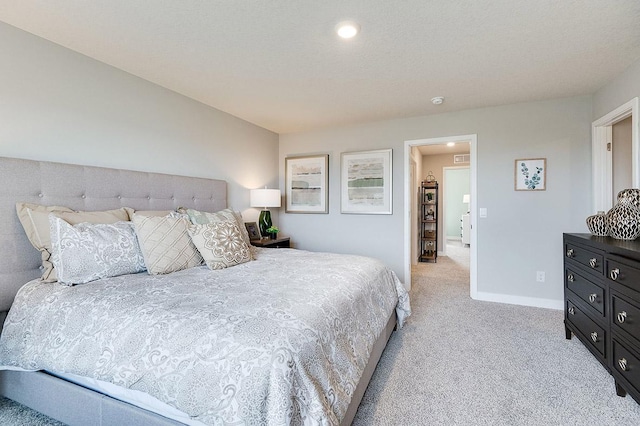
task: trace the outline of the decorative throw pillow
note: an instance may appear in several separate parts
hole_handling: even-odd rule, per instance
[[[157,216],[162,217],[166,216],[171,213],[171,210],[136,210],[132,208],[128,207],[124,207],[124,208],[128,214],[130,220],[134,219],[133,218],[134,213],[139,214],[145,216]]]
[[[72,225],[50,213],[49,217],[52,248],[52,261],[55,266],[59,282],[66,285],[80,284],[104,278],[127,274],[137,273],[145,270],[144,261],[132,223],[123,221],[112,224],[95,224],[83,223]]]
[[[215,222],[202,225],[191,225],[189,228],[189,233],[198,250],[204,259],[206,265],[212,270],[221,269],[247,262],[252,260],[250,248],[244,241],[241,233],[235,219],[232,220]]]
[[[73,225],[84,222],[93,223],[93,224],[102,223],[108,224],[128,220],[128,215],[124,208],[115,210],[87,212],[81,211],[75,211],[66,207],[56,206],[44,206],[36,204],[20,202],[16,204],[17,215],[22,225],[29,240],[34,247],[41,252],[43,271],[42,279],[48,282],[53,282],[57,281],[56,271],[50,259],[52,250],[51,243],[49,219],[49,214],[52,213]]]
[[[153,275],[169,273],[201,265],[203,260],[200,254],[192,242],[188,232],[189,222],[186,218],[147,216],[133,214],[133,220],[148,272]]]
[[[187,209],[186,212],[193,224],[204,224],[225,221],[235,221],[240,231],[241,237],[247,246],[251,247],[250,239],[240,213],[230,209],[226,209],[213,213],[199,211],[192,209]]]

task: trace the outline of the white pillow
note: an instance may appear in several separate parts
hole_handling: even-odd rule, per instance
[[[202,256],[207,266],[212,270],[221,269],[247,262],[252,260],[251,252],[249,246],[245,243],[235,218],[233,220],[221,221],[200,225],[191,225],[189,228],[189,234],[193,242]]]
[[[66,285],[80,284],[104,278],[141,272],[145,270],[144,259],[132,223],[123,221],[110,224],[97,224],[83,223],[72,225],[50,213],[49,216],[53,263],[57,271],[58,281]]]
[[[192,242],[187,230],[190,224],[187,218],[166,216],[165,217],[145,216],[134,213],[133,220],[140,245],[144,256],[145,264],[149,273],[154,275],[159,274],[165,274],[201,265],[203,260],[200,254]]]

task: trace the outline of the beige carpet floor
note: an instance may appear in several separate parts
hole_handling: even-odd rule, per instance
[[[448,257],[439,257],[437,263],[422,263],[413,268],[412,297],[413,314],[406,326],[392,336],[359,408],[354,424],[360,425],[640,425],[640,407],[631,397],[621,398],[616,396],[613,379],[576,338],[565,340],[562,311],[476,301],[469,298],[469,249],[454,243],[447,246]]]

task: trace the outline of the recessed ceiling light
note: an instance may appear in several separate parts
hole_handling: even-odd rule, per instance
[[[439,96],[437,97],[433,97],[431,100],[431,102],[435,105],[441,105],[444,101],[444,97]]]
[[[336,27],[336,31],[339,36],[345,39],[349,39],[353,37],[359,33],[360,27],[358,24],[352,21],[344,21],[339,23]]]
[[[447,143],[448,148],[449,147],[451,147],[455,146],[455,143],[454,142],[451,142]]]

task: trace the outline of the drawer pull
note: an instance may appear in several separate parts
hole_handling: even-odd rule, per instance
[[[573,274],[571,273],[569,273],[567,277],[568,281],[570,282],[574,282],[575,280],[575,278]]]
[[[627,360],[624,358],[622,358],[618,360],[618,364],[621,370],[623,371],[627,371]]]
[[[615,281],[618,277],[620,272],[618,268],[617,268],[610,270],[610,278]]]
[[[589,297],[589,302],[591,303],[595,303],[595,302],[597,298],[597,294],[590,294]]]
[[[591,335],[590,335],[593,342],[597,342],[598,336],[597,332],[592,332]]]
[[[589,261],[589,263],[592,268],[596,268],[597,266],[597,259],[595,258],[591,258]]]
[[[570,307],[568,310],[568,313],[572,315],[575,315],[575,309],[574,307]]]
[[[622,311],[617,314],[617,319],[620,324],[623,324],[626,320],[627,315],[626,311]]]
[[[574,257],[574,250],[570,248],[570,249],[567,250],[566,255],[566,256],[570,258]]]

